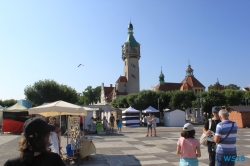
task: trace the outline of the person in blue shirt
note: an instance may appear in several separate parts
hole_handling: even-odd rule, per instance
[[[238,127],[236,123],[228,119],[229,115],[227,110],[223,109],[219,111],[219,116],[221,121],[216,127],[216,132],[214,138],[214,142],[218,143],[217,147],[216,148],[216,165],[219,166],[234,166],[237,158],[236,145],[237,133]]]

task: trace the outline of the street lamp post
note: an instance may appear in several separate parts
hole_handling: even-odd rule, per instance
[[[202,121],[201,116],[202,110],[201,106],[202,108],[202,98],[197,98],[199,105],[197,112],[197,118],[198,122],[201,122]]]
[[[160,114],[159,120],[161,124],[161,119],[162,115],[161,117],[161,111],[159,110],[159,106],[160,98],[158,98],[158,110]],[[161,98],[161,102],[164,102],[163,98],[162,100]]]

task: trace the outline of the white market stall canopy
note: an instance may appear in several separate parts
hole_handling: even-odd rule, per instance
[[[16,103],[16,104],[8,108],[4,109],[5,112],[21,112],[29,110],[27,108],[23,106],[18,103]]]
[[[130,106],[130,107],[123,111],[121,112],[124,113],[137,113],[141,112],[137,110]]]
[[[123,126],[139,127],[140,125],[140,111],[137,110],[130,106],[130,107],[123,111],[122,112],[122,120]]]
[[[29,114],[38,114],[47,117],[51,116],[66,115],[77,115],[86,116],[87,114],[86,110],[83,107],[66,102],[62,101],[58,101],[50,103],[35,107],[28,109]]]
[[[142,111],[142,113],[155,113],[160,111],[151,106],[148,107],[148,108]]]

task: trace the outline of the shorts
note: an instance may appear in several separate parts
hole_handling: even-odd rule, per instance
[[[112,123],[110,123],[110,127],[113,128],[114,128],[114,122]]]
[[[152,130],[152,124],[147,124],[148,131],[149,129]]]
[[[157,126],[156,123],[151,125],[153,126],[151,127],[155,128]]]
[[[199,164],[199,162],[197,158],[181,158],[180,161],[179,166],[188,166],[186,165],[194,166],[198,166]]]

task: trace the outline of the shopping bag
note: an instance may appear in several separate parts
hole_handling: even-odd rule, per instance
[[[207,146],[207,142],[206,135],[207,134],[203,133],[200,138],[200,144],[203,144],[201,145]]]

